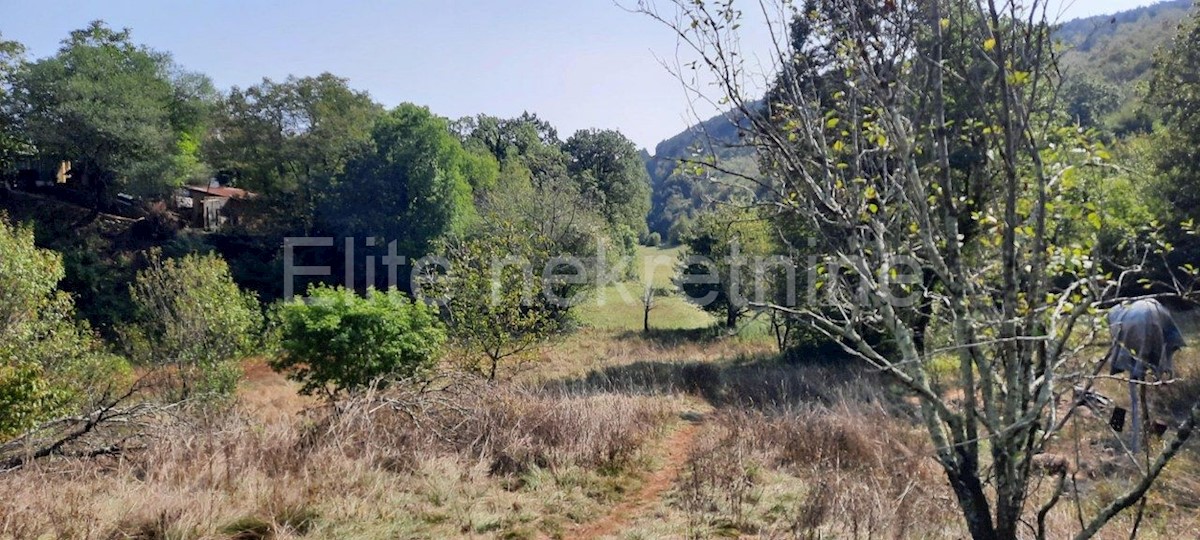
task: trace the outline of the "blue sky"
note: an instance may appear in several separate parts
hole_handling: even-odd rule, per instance
[[[376,100],[390,106],[407,101],[429,106],[435,113],[452,118],[481,113],[512,117],[528,109],[555,124],[563,138],[581,127],[617,128],[651,151],[657,142],[682,130],[692,121],[687,97],[679,82],[660,64],[660,59],[675,61],[676,42],[667,29],[645,17],[627,12],[608,0],[525,0],[521,1],[437,0],[110,0],[89,2],[65,0],[0,0],[0,35],[26,44],[32,57],[52,55],[68,32],[99,18],[113,26],[131,28],[136,41],[173,54],[178,64],[208,74],[219,87],[248,86],[268,77],[280,80],[289,74],[312,75],[327,71],[349,79],[352,87],[368,91]],[[1154,2],[1150,0],[1064,0],[1065,18],[1112,12]],[[748,54],[766,41],[752,36],[742,46]],[[636,0],[622,0],[621,5],[633,5]]]

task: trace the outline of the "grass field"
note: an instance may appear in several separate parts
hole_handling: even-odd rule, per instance
[[[687,330],[709,327],[715,322],[715,318],[688,301],[675,288],[672,281],[682,247],[664,249],[641,246],[638,250],[635,263],[640,279],[610,285],[594,292],[578,310],[578,318],[583,325],[596,329],[642,331],[644,310],[641,297],[648,281],[653,287],[668,288],[671,295],[655,299],[656,304],[650,315],[650,325],[652,329],[669,330]]]

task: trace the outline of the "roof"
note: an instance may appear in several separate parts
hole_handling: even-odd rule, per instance
[[[254,194],[243,189],[230,187],[189,186],[186,187],[190,191],[197,192],[212,196],[227,198],[243,198],[252,197]]]

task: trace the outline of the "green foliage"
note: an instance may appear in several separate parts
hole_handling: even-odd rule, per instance
[[[1115,85],[1088,77],[1080,77],[1064,83],[1061,90],[1067,115],[1084,127],[1097,127],[1106,116],[1116,111],[1121,104],[1121,95],[1119,90]]]
[[[382,237],[387,241],[398,240],[403,253],[426,254],[432,242],[452,232],[464,230],[474,217],[473,188],[485,189],[495,182],[499,167],[493,158],[468,152],[451,133],[447,121],[432,114],[427,108],[404,103],[377,120],[372,132],[373,150],[348,164],[346,173],[339,177],[329,218],[339,232],[354,237]]]
[[[25,154],[30,150],[19,129],[16,103],[12,100],[12,84],[23,64],[24,46],[17,42],[4,40],[0,33],[0,178],[4,177],[10,170],[16,158]]]
[[[171,383],[166,395],[172,399],[183,399],[195,396],[222,398],[235,390],[240,371],[237,361],[252,351],[262,327],[262,316],[255,296],[240,290],[233,281],[226,262],[216,255],[190,255],[177,259],[162,259],[158,252],[153,252],[147,268],[139,271],[129,292],[137,311],[137,321],[126,333],[126,343],[132,359],[143,365],[168,367],[167,376]]]
[[[650,190],[649,179],[642,159],[635,145],[620,133],[612,130],[580,130],[573,135],[564,143],[564,151],[572,157],[567,169],[586,195],[595,198],[603,214],[612,226],[624,225],[636,234],[646,230],[645,220],[650,208]]]
[[[187,172],[174,170],[180,165],[187,165],[186,160],[177,160],[179,136],[172,122],[171,112],[175,101],[175,90],[166,74],[170,61],[169,56],[134,44],[127,30],[114,31],[98,20],[84,29],[72,32],[56,55],[34,62],[17,77],[15,87],[26,134],[43,158],[72,160],[74,171],[83,183],[94,190],[97,204],[105,204],[111,187],[139,194],[161,194],[178,185]]]
[[[1178,245],[1175,263],[1193,263],[1200,259],[1200,244],[1191,233],[1179,224],[1186,222],[1194,223],[1200,216],[1200,114],[1200,13],[1195,13],[1181,26],[1171,49],[1163,52],[1156,61],[1149,102],[1162,113],[1163,121],[1162,129],[1153,136],[1153,146],[1158,149],[1156,163],[1159,174],[1152,177],[1147,188],[1160,220],[1167,225],[1168,239]]]
[[[331,398],[340,392],[356,390],[375,383],[384,384],[394,380],[417,376],[434,366],[440,355],[446,334],[437,320],[434,308],[412,300],[394,288],[385,292],[371,290],[365,299],[350,290],[318,286],[309,289],[307,300],[298,299],[279,306],[276,312],[283,354],[270,362],[273,369],[289,372],[289,377],[301,383],[304,394],[323,393]]]
[[[550,259],[545,247],[549,243],[510,223],[501,223],[488,227],[486,232],[462,241],[450,242],[450,270],[440,284],[441,291],[448,300],[448,317],[451,334],[467,354],[467,367],[496,380],[501,361],[524,356],[556,330],[559,322],[557,312],[567,310],[564,304],[581,291],[569,283],[547,290],[542,271]],[[557,305],[547,301],[556,298],[565,302]]]
[[[487,116],[460,120],[456,128],[464,134],[464,145],[470,148],[483,148],[501,161],[501,169],[495,188],[477,195],[480,218],[471,234],[488,235],[494,229],[516,228],[535,232],[530,241],[539,244],[539,249],[549,253],[588,257],[596,256],[599,245],[608,243],[614,232],[593,201],[569,175],[566,167],[569,157],[564,153],[552,127],[535,116],[527,114],[515,119],[505,120]]]
[[[349,161],[367,151],[371,143],[371,128],[383,109],[366,93],[352,90],[344,79],[325,73],[315,77],[290,77],[279,83],[266,78],[259,84],[245,89],[233,88],[215,115],[215,130],[221,135],[205,142],[204,155],[227,181],[260,194],[251,204],[251,213],[257,217],[251,227],[255,233],[279,236],[310,233],[316,225],[318,208],[325,204],[335,177],[343,173]]]
[[[221,137],[207,143],[206,157],[221,171],[241,187],[265,194],[309,189],[341,172],[346,163],[369,145],[371,125],[382,110],[366,93],[350,89],[346,80],[327,73],[314,77],[290,77],[279,83],[267,78],[257,85],[243,89],[235,87],[221,104],[214,121]]]
[[[5,217],[0,214],[0,442],[18,433],[54,416],[84,405],[99,394],[125,383],[129,373],[126,364],[120,359],[106,353],[88,327],[75,321],[71,297],[56,290],[56,285],[63,275],[62,260],[52,252],[34,247],[32,229],[10,225]]]
[[[776,254],[770,223],[753,210],[729,206],[723,206],[699,216],[690,233],[683,239],[686,250],[680,254],[681,265],[676,283],[688,297],[706,311],[724,317],[725,326],[734,327],[740,317],[750,309],[749,303],[759,292],[760,283],[764,294],[769,294],[769,276],[763,272],[768,258]],[[774,300],[769,295],[761,300]]]
[[[654,157],[644,156],[652,187],[652,206],[647,220],[649,229],[658,233],[669,243],[678,244],[690,221],[716,204],[736,201],[755,188],[745,179],[758,173],[756,153],[753,146],[741,143],[739,136],[741,129],[734,113],[717,115],[657,144]],[[698,163],[717,164],[721,169],[695,165]]]

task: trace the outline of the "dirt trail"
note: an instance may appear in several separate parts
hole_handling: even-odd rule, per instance
[[[690,412],[685,418],[685,423],[660,444],[660,450],[665,450],[662,466],[650,473],[638,491],[632,493],[610,510],[608,514],[594,521],[584,524],[567,534],[565,538],[578,539],[602,538],[620,532],[646,511],[650,510],[673,485],[679,477],[686,463],[703,423],[703,416]]]

